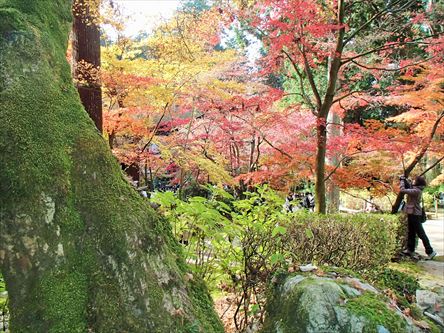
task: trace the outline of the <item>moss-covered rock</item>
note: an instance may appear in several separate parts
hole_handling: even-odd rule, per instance
[[[288,277],[274,287],[267,305],[267,316],[262,333],[319,333],[323,332],[334,333],[353,333],[388,332],[393,333],[422,332],[420,328],[413,325],[401,312],[389,307],[383,295],[373,292],[373,288],[355,279],[329,278],[324,277],[296,275],[292,277]]]
[[[72,81],[65,54],[71,21],[71,0],[0,0],[0,260],[0,266],[5,278],[10,298],[12,332],[132,332],[219,332],[223,331],[204,286],[190,278],[185,279],[188,273],[166,223],[156,215],[127,183],[105,142],[82,107]]]

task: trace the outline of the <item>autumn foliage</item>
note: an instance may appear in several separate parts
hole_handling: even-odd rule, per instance
[[[354,188],[367,189],[377,196],[394,192],[398,174],[420,173],[426,166],[419,161],[443,157],[443,78],[442,53],[444,41],[436,27],[441,16],[431,14],[430,9],[416,5],[402,6],[398,0],[387,7],[381,2],[372,7],[359,7],[339,1],[322,2],[294,0],[282,1],[262,0],[210,7],[200,12],[179,12],[167,22],[160,24],[153,34],[134,39],[120,37],[103,48],[103,63],[101,73],[105,107],[104,113],[106,136],[115,154],[124,165],[137,165],[146,183],[164,177],[181,187],[196,181],[230,185],[266,183],[280,190],[286,190],[302,183],[308,184],[319,183],[334,184],[344,190]],[[246,44],[261,44],[262,51],[252,57]],[[402,19],[390,16],[390,10],[404,12]],[[320,160],[328,161],[320,178]],[[329,127],[337,127],[337,135],[329,135]],[[335,115],[340,123],[331,123],[331,115]],[[403,33],[395,28],[397,23],[403,26]],[[429,29],[425,32],[419,29],[421,23]]]

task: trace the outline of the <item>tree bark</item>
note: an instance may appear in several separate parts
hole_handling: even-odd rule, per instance
[[[341,59],[344,43],[345,27],[341,27],[338,31],[338,33],[334,55],[333,56],[329,67],[327,89],[323,101],[318,111],[317,128],[317,143],[316,166],[316,184],[315,188],[316,194],[316,211],[319,213],[326,214],[326,196],[325,173],[326,154],[327,136],[326,123],[331,107],[332,107],[336,89],[336,85],[341,65]],[[337,20],[337,24],[342,26],[344,22],[344,4],[343,0],[338,0],[337,9],[338,7]]]
[[[324,214],[326,213],[326,194],[325,171],[325,159],[326,155],[327,133],[325,117],[324,119],[320,118],[322,119],[318,119],[317,130],[317,143],[316,166],[316,172],[315,195],[315,208],[316,212]]]
[[[338,213],[340,206],[340,191],[339,187],[331,178],[327,184],[327,209],[328,213]],[[339,137],[343,134],[341,126],[342,124],[342,120],[340,116],[336,113],[329,113],[327,120],[328,123],[327,128],[327,140]],[[341,156],[337,155],[331,157],[328,161],[329,165],[336,169],[340,164]],[[328,63],[328,69],[331,65],[330,57]]]
[[[16,333],[35,332],[56,333],[77,332],[130,333],[147,332],[223,332],[222,326],[211,305],[211,301],[204,287],[188,273],[168,224],[157,216],[125,180],[105,141],[97,131],[83,109],[73,84],[65,54],[71,22],[71,2],[67,0],[1,0],[0,5],[0,267],[5,278],[10,299],[11,319],[11,331]]]
[[[101,63],[100,40],[100,32],[99,27],[96,23],[97,18],[94,17],[93,2],[88,0],[75,0],[73,7],[72,45],[73,75],[76,81],[77,88],[80,98],[85,109],[91,117],[100,133],[103,131],[102,100],[102,96],[100,80],[98,75]],[[97,7],[95,12],[99,13]]]

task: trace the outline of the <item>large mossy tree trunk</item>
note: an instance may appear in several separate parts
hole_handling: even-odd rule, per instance
[[[82,107],[77,93],[72,83],[69,66],[65,58],[68,33],[71,26],[71,4],[69,0],[0,0],[0,266],[7,283],[11,312],[11,331],[15,333],[28,332],[120,332],[223,332],[205,288],[187,273],[175,241],[171,237],[170,229],[148,206],[126,182],[107,145]]]

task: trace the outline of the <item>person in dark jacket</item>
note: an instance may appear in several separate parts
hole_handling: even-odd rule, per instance
[[[400,179],[400,192],[407,195],[407,201],[404,207],[404,211],[407,213],[408,221],[408,228],[407,249],[402,252],[413,257],[414,253],[416,240],[416,235],[421,239],[424,246],[427,257],[430,260],[434,258],[437,254],[433,249],[421,223],[422,207],[421,208],[422,192],[426,185],[425,177],[420,176],[416,177],[412,187],[403,175]]]

